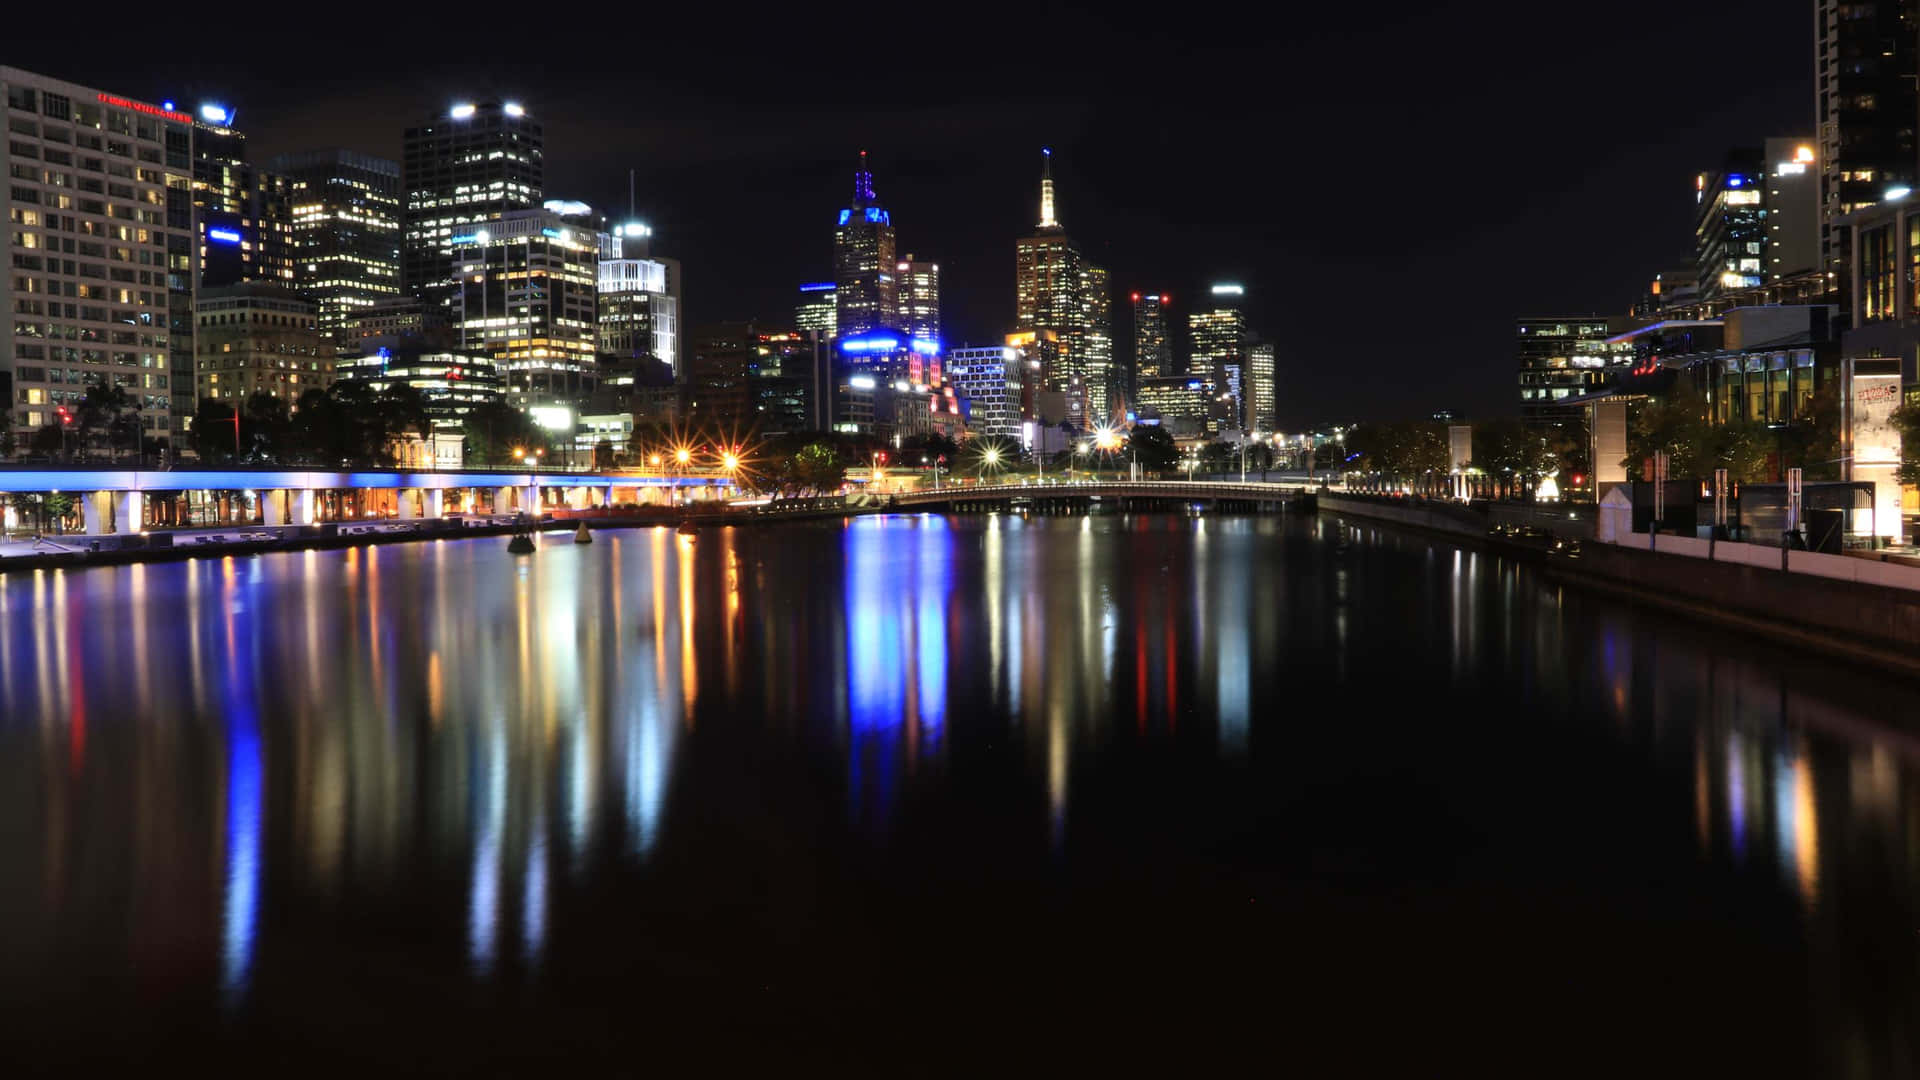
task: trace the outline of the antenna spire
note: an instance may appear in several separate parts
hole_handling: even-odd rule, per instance
[[[872,183],[872,176],[867,164],[867,153],[864,149],[859,154],[859,165],[855,177],[855,206],[862,206],[875,199]]]
[[[1039,228],[1057,228],[1059,224],[1055,212],[1054,184],[1051,175],[1051,149],[1043,147],[1043,175],[1041,189],[1041,199]]]

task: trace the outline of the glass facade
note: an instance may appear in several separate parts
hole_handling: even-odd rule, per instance
[[[338,148],[277,157],[268,163],[269,171],[286,177],[292,193],[293,285],[295,292],[316,305],[319,329],[338,355],[358,355],[358,345],[344,332],[350,319],[371,310],[376,303],[400,294],[400,168],[399,163]]]
[[[458,236],[469,236],[509,212],[540,207],[544,192],[543,127],[516,105],[495,102],[457,106],[446,116],[407,130],[404,135],[401,286],[405,294],[426,296],[445,306],[454,293],[452,282]]]

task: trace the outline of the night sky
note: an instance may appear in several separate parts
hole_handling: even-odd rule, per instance
[[[790,5],[768,15],[726,5],[701,6],[529,7],[531,25],[504,15],[478,28],[478,7],[440,5],[384,23],[391,35],[328,28],[327,18],[388,16],[360,5],[249,7],[214,30],[102,38],[69,52],[70,16],[8,13],[0,61],[148,100],[227,101],[262,160],[275,153],[338,144],[398,159],[402,129],[464,98],[518,99],[546,124],[547,192],[620,213],[635,169],[639,216],[656,227],[655,253],[684,261],[688,321],[751,317],[788,322],[799,282],[829,278],[833,217],[849,198],[856,151],[870,151],[878,196],[893,214],[901,251],[941,263],[948,343],[996,343],[1012,319],[1014,240],[1036,221],[1041,146],[1053,147],[1062,219],[1082,248],[1114,272],[1116,354],[1127,356],[1129,290],[1172,291],[1180,321],[1211,280],[1246,284],[1255,327],[1278,345],[1282,425],[1422,415],[1443,407],[1478,416],[1515,413],[1511,320],[1519,312],[1623,311],[1654,271],[1691,257],[1691,175],[1735,145],[1812,132],[1812,2],[1769,0],[1732,6],[1613,0],[1604,4],[1476,3],[1112,7],[1125,15],[971,5]],[[296,9],[313,21],[282,26]]]

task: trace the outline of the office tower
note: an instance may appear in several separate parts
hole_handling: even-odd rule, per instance
[[[1766,214],[1763,204],[1767,171],[1760,148],[1741,148],[1729,152],[1720,171],[1702,172],[1695,177],[1695,266],[1702,300],[1711,301],[1722,293],[1754,287],[1765,283]]]
[[[833,282],[819,282],[800,285],[801,299],[795,310],[795,324],[800,331],[819,332],[829,340],[836,335],[837,320],[836,305],[836,290]]]
[[[1190,373],[1214,381],[1218,395],[1225,395],[1229,409],[1223,419],[1231,429],[1246,429],[1244,384],[1247,331],[1242,304],[1245,289],[1239,284],[1216,284],[1210,288],[1210,303],[1206,309],[1189,314],[1189,329],[1192,342]]]
[[[288,178],[255,166],[249,158],[246,135],[232,127],[233,109],[222,105],[202,104],[193,123],[193,195],[198,227],[202,286],[218,286],[246,282],[264,282],[286,287],[293,285],[294,243],[292,228],[292,186]]]
[[[895,237],[889,213],[876,200],[865,151],[861,151],[852,204],[839,212],[834,238],[836,333],[845,336],[864,334],[877,329],[900,329],[896,274]]]
[[[507,398],[519,407],[575,405],[594,389],[599,345],[599,261],[620,254],[613,238],[590,208],[580,203],[551,201],[541,209],[509,211],[473,232],[449,236],[458,271],[451,315],[462,353],[478,349],[492,357],[503,373]]]
[[[1087,392],[1088,426],[1095,427],[1120,421],[1125,411],[1126,391],[1112,355],[1110,277],[1104,268],[1083,262],[1081,269],[1080,296],[1082,312],[1078,344]]]
[[[1276,346],[1269,343],[1251,345],[1247,351],[1248,360],[1246,376],[1248,392],[1248,406],[1249,426],[1255,431],[1271,433],[1277,430]]]
[[[696,327],[690,335],[684,378],[688,418],[692,424],[725,435],[746,434],[756,414],[752,371],[757,343],[757,330],[752,322],[734,321]]]
[[[1769,282],[1819,269],[1819,174],[1812,138],[1768,138],[1764,144],[1764,162],[1767,172],[1764,205],[1766,212],[1765,276]]]
[[[969,412],[968,428],[974,435],[1010,439],[1019,437],[1022,418],[1022,376],[1019,350],[1011,346],[950,348],[944,359],[944,374],[960,395],[967,400]]]
[[[1045,393],[1062,394],[1069,410],[1068,423],[1082,430],[1104,421],[1113,402],[1112,379],[1113,373],[1107,272],[1084,258],[1066,232],[1057,214],[1050,151],[1043,151],[1039,224],[1033,233],[1016,241],[1016,333],[1049,332],[1058,337],[1058,349],[1041,350],[1041,368],[1034,383]]]
[[[824,363],[825,340],[817,333],[793,329],[755,326],[748,366],[754,428],[762,435],[822,430],[816,411],[817,369]]]
[[[12,412],[16,434],[23,447],[40,427],[57,423],[56,407],[76,405],[93,379],[124,388],[137,401],[144,440],[178,440],[193,409],[192,294],[198,270],[192,210],[192,117],[167,105],[151,104],[9,67],[0,67],[0,86],[6,96],[7,141],[0,149],[10,180],[4,194],[13,255],[9,273],[0,278],[0,303],[12,317],[0,325],[0,398]]]
[[[1133,378],[1135,387],[1142,380],[1175,374],[1170,343],[1166,329],[1166,308],[1172,301],[1169,293],[1144,294],[1137,292],[1131,294],[1133,309]]]
[[[264,391],[293,405],[308,390],[327,388],[335,379],[335,356],[318,329],[316,305],[279,286],[263,283],[242,282],[228,285],[203,287],[196,296],[195,389],[197,397],[219,399],[237,408],[252,394]]]
[[[293,291],[316,305],[319,330],[338,356],[358,356],[358,344],[345,333],[348,321],[380,301],[400,295],[400,165],[396,162],[343,149],[334,148],[274,157],[268,164],[268,172],[286,177],[292,191]]]
[[[1634,346],[1630,343],[1610,343],[1608,338],[1644,323],[1625,317],[1610,318],[1602,315],[1548,315],[1520,317],[1516,322],[1522,419],[1531,422],[1555,423],[1578,416],[1584,406],[1563,404],[1566,400],[1603,389],[1621,369],[1631,366]]]
[[[1916,186],[1916,147],[1916,20],[1920,20],[1920,0],[1815,0],[1815,116],[1818,127],[1817,163],[1820,177],[1820,243],[1824,262],[1830,274],[1844,273],[1846,230],[1833,223],[1839,216],[1881,200],[1889,189]]]
[[[896,282],[900,311],[900,329],[911,338],[939,342],[941,338],[939,265],[926,261],[916,261],[910,252],[896,264]]]
[[[544,197],[543,127],[514,102],[458,103],[445,115],[406,130],[404,137],[401,278],[402,291],[409,295],[427,295],[442,306],[451,302],[456,236],[469,236],[509,213],[539,207]]]
[[[616,226],[613,242],[620,257],[601,260],[598,271],[599,315],[599,349],[603,364],[648,360],[657,361],[670,374],[679,370],[678,298],[672,291],[678,277],[676,260],[648,258],[651,229],[636,223]]]

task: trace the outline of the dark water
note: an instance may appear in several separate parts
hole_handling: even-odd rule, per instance
[[[1415,1075],[1465,1067],[1485,1073],[1901,1076],[1920,1068],[1920,695],[1913,686],[1556,587],[1526,568],[1422,538],[1313,518],[1148,516],[1036,519],[901,517],[735,531],[622,531],[514,561],[496,539],[0,577],[0,1064],[50,1070],[93,1066],[533,1072],[556,1064],[634,1075],[684,1055],[715,1071],[758,1060],[894,1071],[1124,1067]]]

